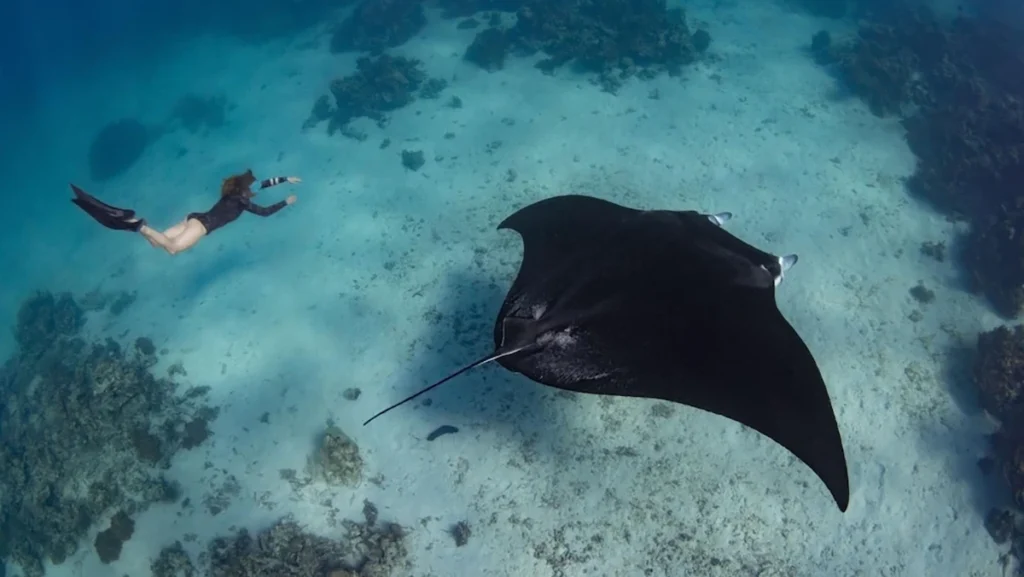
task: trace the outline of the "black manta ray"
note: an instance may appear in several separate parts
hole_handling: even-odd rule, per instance
[[[524,254],[520,270],[503,303],[494,328],[494,352],[367,420],[371,420],[475,367],[491,361],[542,384],[579,393],[660,399],[703,409],[751,427],[788,449],[820,477],[843,512],[849,504],[849,481],[843,445],[826,386],[810,350],[776,307],[775,289],[797,256],[778,257],[753,247],[721,228],[730,214],[706,215],[694,211],[636,210],[588,196],[570,195],[550,198],[522,208],[503,221],[498,228],[515,230],[523,238]]]

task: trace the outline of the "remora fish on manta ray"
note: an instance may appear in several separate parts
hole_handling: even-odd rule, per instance
[[[523,237],[524,253],[520,269],[499,311],[494,327],[494,352],[368,419],[364,424],[475,367],[493,361],[536,382],[564,390],[591,394],[649,398],[679,403],[721,415],[759,431],[794,454],[824,482],[842,512],[850,502],[848,472],[841,437],[825,383],[810,350],[777,308],[774,291],[797,256],[778,257],[753,247],[720,227],[731,214],[708,215],[693,211],[637,210],[588,196],[568,195],[545,199],[522,208],[503,221],[498,228],[515,230]]]

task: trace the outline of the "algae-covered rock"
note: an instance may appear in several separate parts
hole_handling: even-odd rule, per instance
[[[327,483],[351,486],[358,485],[362,478],[362,471],[364,463],[355,442],[336,426],[330,424],[323,435],[315,459],[315,470]]]

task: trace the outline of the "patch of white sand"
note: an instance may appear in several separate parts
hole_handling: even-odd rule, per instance
[[[85,292],[97,286],[138,291],[138,301],[117,319],[95,318],[111,334],[150,335],[188,370],[185,383],[212,386],[211,399],[224,406],[207,444],[179,456],[168,474],[183,483],[193,507],[157,506],[138,517],[136,534],[113,566],[100,565],[89,543],[51,575],[144,575],[159,549],[189,533],[193,553],[211,537],[242,526],[257,530],[289,511],[315,531],[331,534],[331,518],[359,518],[364,498],[378,504],[382,519],[407,525],[415,575],[546,576],[1001,575],[997,549],[981,526],[986,503],[974,462],[983,450],[984,419],[956,404],[962,382],[950,386],[950,353],[999,320],[960,287],[953,264],[922,257],[920,243],[953,239],[954,225],[908,197],[901,184],[915,166],[896,121],[875,119],[858,99],[838,94],[834,80],[805,53],[811,35],[826,23],[767,4],[688,8],[690,16],[707,22],[713,39],[710,57],[676,77],[629,83],[614,97],[565,70],[548,77],[516,57],[498,74],[478,70],[460,59],[474,33],[433,17],[429,30],[394,52],[421,58],[429,75],[451,80],[438,100],[421,100],[395,113],[384,130],[363,119],[353,124],[370,136],[363,142],[299,128],[332,78],[352,73],[355,57],[295,43],[243,48],[211,40],[195,43],[139,79],[115,73],[64,97],[39,138],[45,145],[30,183],[37,221],[14,238],[22,253],[5,253],[4,268],[20,272],[1,295],[7,325],[29,286]],[[841,515],[817,478],[779,446],[727,420],[678,406],[668,418],[654,416],[653,401],[563,396],[489,366],[470,373],[432,394],[432,405],[408,405],[363,428],[367,416],[490,350],[493,318],[519,263],[520,241],[494,225],[522,204],[566,192],[588,193],[634,206],[735,212],[728,229],[767,250],[801,256],[778,293],[780,308],[806,340],[826,377],[846,445],[852,485],[851,508]],[[268,204],[294,191],[300,202],[265,221],[251,215],[203,240],[197,250],[172,258],[125,234],[100,230],[65,200],[69,179],[166,227],[215,200],[221,177],[249,166],[261,177],[296,174],[305,181],[259,195]],[[176,131],[162,138],[127,175],[102,186],[88,181],[84,155],[93,133],[112,116],[159,121],[181,93],[222,91],[236,104],[228,126],[203,138]],[[365,479],[357,489],[315,485],[295,492],[279,470],[302,468],[328,418],[357,440],[366,462]],[[240,485],[229,508],[211,518],[202,502],[232,475]],[[457,549],[446,529],[463,519],[474,532],[467,545]],[[428,162],[417,172],[402,169],[401,150],[422,150]],[[936,293],[935,302],[921,306],[907,293],[919,280]],[[443,423],[461,430],[428,443],[425,435]],[[364,392],[356,402],[342,398],[349,386]],[[456,94],[463,108],[445,105]]]

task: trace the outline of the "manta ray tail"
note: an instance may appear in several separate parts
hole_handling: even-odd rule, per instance
[[[364,426],[386,413],[426,393],[443,384],[468,371],[477,367],[499,359],[522,351],[532,345],[529,344],[510,349],[499,349],[490,355],[480,359],[464,367],[408,397],[394,404],[379,412],[363,423]]]

